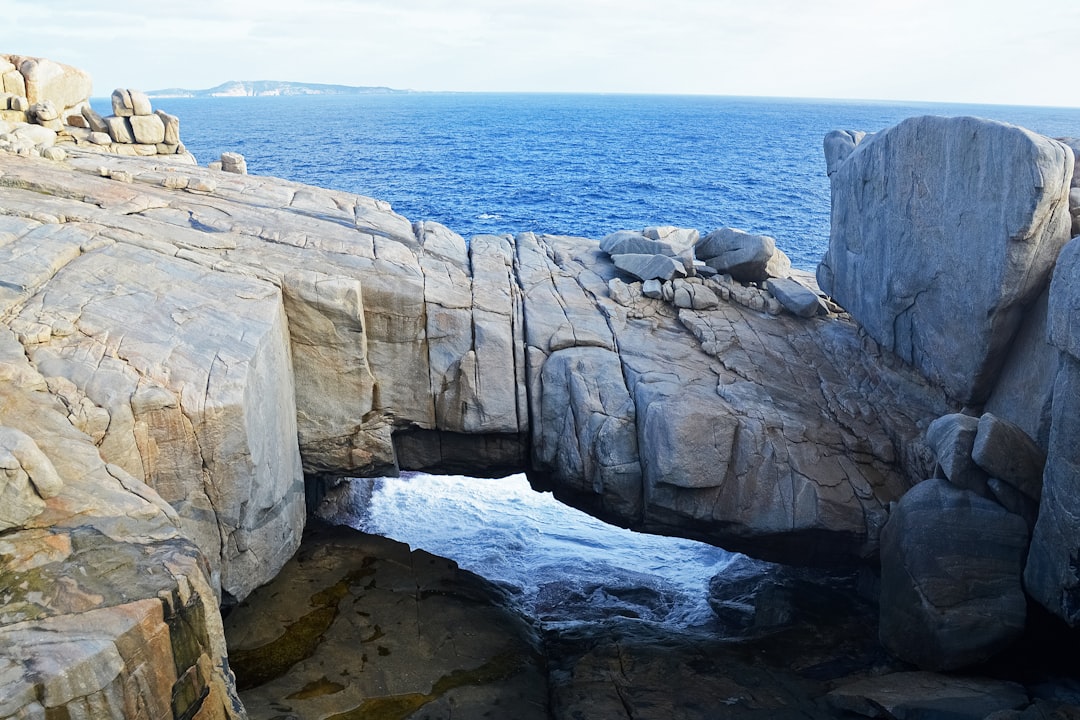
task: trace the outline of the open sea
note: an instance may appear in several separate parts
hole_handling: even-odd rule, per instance
[[[410,220],[436,220],[465,236],[530,231],[600,238],[616,230],[671,224],[704,232],[727,225],[775,237],[797,267],[813,270],[828,244],[829,190],[821,147],[823,136],[832,129],[878,131],[914,114],[973,115],[1011,122],[1054,137],[1080,136],[1080,109],[682,96],[403,93],[383,95],[154,100],[155,107],[180,116],[182,140],[203,165],[228,150],[244,153],[250,171],[384,199]],[[494,481],[412,474],[358,485],[357,504],[340,516],[361,530],[386,535],[444,556],[513,590],[523,610],[545,624],[630,617],[675,628],[708,628],[711,614],[705,597],[709,577],[723,570],[735,556],[717,548],[678,539],[642,536],[611,527],[529,489],[523,475]],[[109,114],[108,101],[96,100],[98,111]]]
[[[1014,123],[1051,136],[1080,135],[1080,109],[721,97],[546,94],[403,93],[347,96],[154,99],[154,106],[181,117],[181,138],[203,165],[228,150],[244,153],[250,171],[384,199],[410,220],[436,220],[465,236],[530,231],[600,238],[616,230],[669,224],[707,232],[723,225],[773,236],[798,268],[814,269],[826,246],[829,229],[829,192],[822,151],[822,136],[834,129],[878,131],[914,114],[975,115]]]

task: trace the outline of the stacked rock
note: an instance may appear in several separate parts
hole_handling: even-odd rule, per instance
[[[116,150],[117,154],[164,155],[176,154],[182,150],[179,135],[179,118],[159,110],[155,112],[148,97],[142,91],[118,88],[111,95],[113,115],[102,118],[91,109],[82,114],[92,132],[106,132],[112,142],[120,146]],[[123,146],[133,146],[134,153],[125,150]]]
[[[45,59],[0,54],[0,151],[62,159],[66,155],[59,145],[73,145],[94,151],[125,155],[171,155],[188,162],[194,162],[179,139],[179,118],[167,113],[153,110],[146,95],[136,90],[118,89],[112,95],[113,114],[104,119],[90,106],[89,99],[92,88],[90,76],[82,70]],[[37,129],[26,130],[29,125]]]
[[[644,282],[637,293],[647,298],[662,299],[680,308],[707,310],[717,307],[721,300],[732,301],[755,310],[778,314],[785,310],[797,316],[807,318],[829,313],[829,307],[808,278],[796,279],[789,260],[771,237],[751,234],[732,228],[720,228],[702,238],[697,230],[671,227],[650,227],[640,231],[622,230],[606,236],[599,244],[618,269]]]

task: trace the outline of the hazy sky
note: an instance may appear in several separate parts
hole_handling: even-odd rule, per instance
[[[7,26],[0,52],[45,56],[87,69],[94,77],[96,95],[106,95],[117,86],[151,89],[167,87],[207,88],[228,80],[284,80],[397,87],[419,90],[625,92],[891,99],[1080,106],[1080,89],[1074,77],[1080,72],[1080,0],[529,0],[169,0],[153,3],[118,0],[0,0],[0,14]]]

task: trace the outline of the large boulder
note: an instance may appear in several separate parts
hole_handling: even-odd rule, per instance
[[[657,254],[650,255],[649,254],[614,254],[612,259],[616,266],[641,280],[657,279],[663,281],[668,281],[678,277],[685,277],[687,272],[684,264],[678,260],[667,255]]]
[[[843,153],[833,149],[831,243],[818,276],[824,290],[849,311],[875,340],[913,365],[960,403],[981,404],[989,395],[1025,308],[1045,286],[1057,254],[1070,236],[1068,197],[1074,154],[1065,145],[1017,127],[975,118],[915,117],[863,140],[840,162]]]
[[[998,380],[983,410],[1017,425],[1035,441],[1045,455],[1048,445],[1055,380],[1060,362],[1060,351],[1047,340],[1047,319],[1049,292],[1048,287],[1026,311]]]
[[[67,378],[111,418],[99,445],[103,457],[154,488],[179,511],[186,531],[206,553],[224,591],[239,598],[270,578],[298,546],[304,515],[303,477],[296,439],[296,409],[288,340],[289,329],[279,289],[268,283],[215,272],[125,244],[108,244],[80,256],[79,246],[89,247],[86,233],[61,224],[33,233],[40,259],[52,255],[56,264],[70,260],[49,279],[49,291],[30,300],[16,319],[28,356],[49,377]],[[4,258],[12,278],[23,278],[31,269],[27,263]]]
[[[789,311],[796,316],[808,318],[821,314],[827,314],[827,310],[817,294],[796,280],[789,278],[769,278],[766,284],[769,291]]]
[[[695,253],[698,259],[702,260],[710,267],[721,273],[725,273],[740,281],[763,281],[770,277],[784,277],[790,269],[790,262],[784,253],[776,248],[775,240],[769,236],[757,235],[733,228],[720,228],[708,234],[695,245]]]
[[[60,109],[73,107],[89,99],[92,89],[92,81],[88,73],[80,69],[43,58],[22,58],[18,68],[25,81],[25,95],[31,104],[43,102],[50,100]]]
[[[937,418],[927,427],[926,442],[933,451],[945,478],[958,487],[985,495],[987,478],[985,471],[976,464],[972,457],[972,451],[975,444],[980,419],[958,413],[954,413]]]
[[[990,413],[984,413],[978,420],[977,431],[972,449],[972,459],[989,475],[1010,485],[1026,495],[1037,503],[1041,493],[1042,477],[1046,459],[1045,454],[1029,436],[1019,426]]]
[[[896,656],[930,671],[954,670],[988,660],[1014,642],[1023,631],[1026,617],[1026,600],[1020,583],[1028,537],[1027,523],[994,502],[940,480],[926,480],[909,491],[895,507],[881,534],[880,640]]]

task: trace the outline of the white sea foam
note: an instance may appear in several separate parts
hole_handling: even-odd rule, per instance
[[[407,473],[400,478],[351,481],[352,503],[338,501],[335,521],[345,521],[363,531],[387,536],[456,561],[460,566],[513,589],[525,612],[548,624],[629,616],[682,629],[710,624],[712,615],[706,599],[709,578],[724,569],[737,555],[694,541],[642,534],[612,526],[560,503],[549,493],[533,492],[523,474],[495,480]]]

